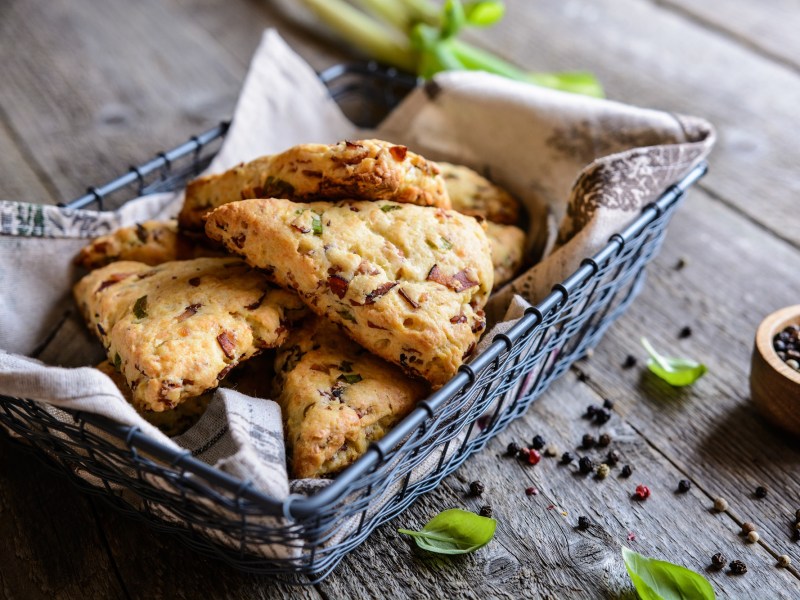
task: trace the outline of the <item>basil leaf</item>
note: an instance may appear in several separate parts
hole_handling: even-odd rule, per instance
[[[487,27],[495,24],[503,18],[505,10],[505,3],[495,0],[474,1],[464,5],[467,22],[470,25],[478,27]]]
[[[418,547],[431,552],[452,555],[470,553],[484,546],[493,538],[496,527],[496,520],[459,509],[450,509],[442,512],[429,521],[421,531],[398,529],[398,533],[413,536]]]
[[[137,299],[134,305],[133,310],[134,316],[138,319],[144,319],[147,315],[147,294]]]
[[[649,370],[657,376],[671,385],[677,387],[691,385],[706,373],[707,369],[705,365],[690,359],[666,357],[661,355],[657,352],[646,338],[641,338],[641,342],[648,353],[650,357],[647,363]]]
[[[357,374],[343,374],[345,373],[339,375],[338,380],[344,381],[349,384],[354,384],[359,382],[363,379],[361,375],[356,373]]]
[[[701,575],[682,566],[644,556],[623,546],[622,555],[628,573],[641,600],[715,600],[715,593],[709,582]]]

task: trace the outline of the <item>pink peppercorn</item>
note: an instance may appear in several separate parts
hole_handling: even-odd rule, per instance
[[[647,486],[641,484],[636,487],[634,497],[639,500],[644,500],[649,497],[651,492]]]
[[[525,492],[527,496],[530,496],[538,494],[538,491],[533,487],[530,487],[526,488]]]
[[[541,459],[541,455],[538,451],[534,449],[529,449],[527,460],[530,465],[535,465],[539,463]]]

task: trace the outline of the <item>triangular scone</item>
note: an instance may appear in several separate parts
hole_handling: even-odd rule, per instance
[[[227,203],[244,199],[278,197],[301,202],[320,200],[358,199],[367,200],[389,200],[403,203],[450,208],[446,187],[436,164],[408,150],[403,146],[380,140],[341,141],[336,144],[305,144],[296,146],[276,155],[266,156],[238,166],[222,174],[202,177],[190,182],[187,187],[184,205],[179,216],[180,226],[185,229],[202,229],[204,216],[213,209]]]
[[[132,391],[134,407],[158,412],[172,408],[187,398],[199,395],[217,385],[233,367],[264,349],[278,346],[285,340],[288,326],[303,314],[304,308],[296,294],[273,287],[263,274],[237,259],[229,257],[170,262],[154,267],[137,262],[121,261],[91,272],[74,287],[74,294],[91,330],[95,332],[103,343],[110,361],[122,372]]]
[[[523,230],[515,226],[498,224],[490,221],[486,221],[486,233],[491,245],[492,259],[494,270],[494,286],[496,290],[505,283],[511,280],[523,264],[525,257],[525,248],[526,236]]]
[[[317,477],[335,474],[352,463],[365,452],[369,444],[382,438],[390,429],[413,409],[417,402],[427,395],[429,387],[425,381],[408,377],[397,367],[373,355],[348,338],[334,325],[323,318],[315,318],[291,335],[284,346],[277,351],[275,363],[275,399],[281,405],[292,475],[296,478]]]
[[[207,219],[206,234],[265,271],[281,286],[295,290],[317,314],[324,315],[343,326],[350,336],[370,351],[441,387],[454,374],[464,359],[471,353],[486,323],[482,309],[492,288],[493,274],[489,243],[481,225],[475,219],[452,211],[387,202],[346,201],[337,203],[298,204],[278,198],[234,202],[213,211]]]
[[[519,202],[504,189],[496,185],[475,171],[467,167],[443,162],[438,162],[439,167],[451,200],[452,209],[467,215],[484,218],[492,222],[508,225],[515,225],[519,222],[520,210]]]

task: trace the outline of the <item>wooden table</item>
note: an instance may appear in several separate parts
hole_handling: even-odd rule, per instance
[[[377,531],[321,584],[295,590],[199,557],[165,535],[156,534],[75,491],[66,480],[43,472],[34,460],[0,441],[0,597],[11,598],[379,597],[635,597],[618,552],[621,544],[705,572],[720,597],[800,598],[800,551],[791,520],[800,503],[800,443],[763,423],[748,398],[749,355],[756,325],[767,312],[800,301],[800,156],[798,108],[800,97],[800,11],[793,0],[694,2],[690,0],[533,0],[511,3],[505,23],[479,36],[481,43],[533,70],[588,69],[600,76],[611,99],[709,118],[721,134],[709,175],[678,212],[642,295],[606,336],[592,357],[576,365],[518,422],[402,516]],[[101,2],[4,0],[0,14],[0,197],[55,203],[79,195],[86,184],[107,181],[127,167],[230,115],[251,54],[265,27],[275,26],[316,69],[343,60],[345,52],[311,38],[266,0],[105,0]],[[574,448],[591,426],[580,418],[587,404],[614,400],[614,416],[605,429],[635,476],[601,481],[578,477],[551,458],[532,468],[501,457],[507,444],[540,434],[563,450]],[[423,554],[394,532],[398,526],[419,526],[443,508],[459,506],[473,510],[490,502],[500,523],[494,542],[473,555],[452,559]],[[642,355],[637,339],[644,333],[658,346],[706,361],[711,372],[690,389],[671,389],[639,368],[621,369],[627,353]],[[749,565],[743,577],[705,570],[718,550]],[[747,545],[738,531],[743,520],[757,522],[762,541]],[[634,485],[647,483],[653,495],[646,503],[631,500]],[[481,499],[466,497],[471,480],[482,480],[487,490]],[[714,496],[726,497],[732,507],[724,514],[710,510]],[[688,493],[676,494],[677,481],[686,478],[694,484]],[[776,555],[791,555],[792,568],[776,568]],[[592,520],[586,532],[575,529],[579,514]],[[754,498],[756,485],[768,486],[767,498]],[[678,331],[689,325],[692,336],[679,340]],[[528,486],[537,487],[539,495],[525,496]]]

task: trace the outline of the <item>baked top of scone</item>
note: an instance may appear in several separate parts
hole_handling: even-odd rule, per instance
[[[178,219],[183,229],[203,229],[203,217],[211,210],[226,203],[244,199],[277,197],[302,202],[320,200],[359,199],[368,200],[390,200],[403,203],[450,208],[446,187],[437,165],[410,151],[406,147],[379,140],[341,141],[336,144],[304,144],[293,147],[279,154],[262,157],[251,162],[242,164],[224,173],[198,178],[188,184],[184,204]]]
[[[492,288],[493,273],[489,243],[483,229],[475,219],[453,211],[389,202],[344,201],[336,203],[300,204],[280,199],[259,199],[232,203],[218,208],[207,217],[206,234],[213,239],[224,243],[230,251],[243,255],[251,265],[264,269],[277,284],[297,291],[313,311],[341,325],[351,337],[367,349],[440,387],[448,380],[474,348],[486,322],[482,309]]]
[[[369,444],[382,438],[390,429],[413,409],[417,402],[426,396],[429,386],[425,381],[407,376],[397,367],[370,353],[344,335],[337,326],[322,318],[315,318],[291,334],[285,345],[276,352],[275,367],[275,399],[281,406],[292,476],[296,478],[318,477],[335,474],[352,463],[365,452]]]
[[[443,177],[450,197],[452,209],[471,216],[484,218],[497,223],[509,225],[515,225],[519,222],[520,212],[519,202],[506,191],[468,167],[444,162],[437,162]]]
[[[189,238],[179,232],[176,219],[165,221],[146,221],[133,226],[120,228],[111,233],[95,238],[85,247],[81,249],[75,259],[75,263],[89,270],[98,268],[119,260],[141,262],[151,266],[171,261],[223,255],[222,250],[205,246],[194,239]]]
[[[505,283],[511,280],[524,263],[526,235],[524,231],[516,226],[498,224],[487,220],[486,225],[486,233],[491,245],[492,259],[494,270],[494,288],[497,289]]]
[[[142,410],[163,411],[174,407],[187,398],[199,395],[217,385],[233,367],[264,349],[277,346],[283,342],[290,324],[305,311],[296,294],[273,287],[263,274],[237,259],[229,257],[170,262],[153,267],[137,262],[121,261],[91,272],[74,287],[74,294],[91,330],[95,332],[103,343],[110,361],[122,372],[132,391],[133,405]]]

